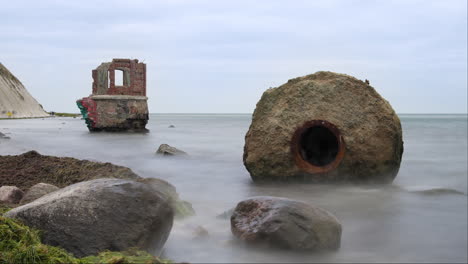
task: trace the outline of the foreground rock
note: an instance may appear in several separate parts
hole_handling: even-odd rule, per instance
[[[22,190],[15,186],[1,186],[0,189],[0,202],[2,202],[10,204],[15,204],[19,202],[22,198],[24,194]]]
[[[398,173],[403,151],[402,131],[400,121],[390,104],[384,99],[367,83],[347,75],[328,72],[318,72],[314,74],[290,80],[282,86],[266,90],[256,107],[250,128],[245,137],[244,156],[244,163],[253,180],[266,180],[277,179],[282,180],[297,179],[318,182],[343,181],[385,183],[391,182]]]
[[[35,151],[31,151],[18,155],[0,156],[0,185],[12,185],[16,186],[26,192],[32,186],[41,182],[55,185],[60,188],[79,182],[100,178],[107,178],[136,179],[141,178],[131,170],[129,168],[108,163],[95,162],[67,157],[59,157],[42,155]]]
[[[161,144],[156,152],[156,154],[158,154],[166,156],[174,156],[187,155],[187,153],[183,151],[171,146],[167,144]]]
[[[315,207],[302,202],[284,198],[268,197],[255,197],[240,202],[236,207],[231,218],[231,230],[234,235],[244,241],[257,244],[265,244],[272,247],[302,250],[319,250],[338,249],[340,245],[342,228],[336,217],[327,211],[318,207]]]
[[[154,189],[150,185],[130,180],[114,179],[107,178],[78,183],[49,194],[38,199],[33,202],[16,208],[8,212],[5,216],[18,219],[28,225],[44,231],[43,242],[50,245],[59,246],[79,257],[96,254],[104,250],[121,251],[131,247],[138,247],[153,252],[160,251],[168,237],[173,224],[173,211],[164,195]]]
[[[47,194],[55,191],[60,189],[58,187],[50,184],[44,183],[38,183],[33,186],[26,192],[24,196],[21,200],[20,202],[21,204],[25,204],[33,201]]]

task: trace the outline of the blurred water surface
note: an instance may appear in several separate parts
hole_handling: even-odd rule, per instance
[[[64,156],[113,163],[129,167],[141,176],[162,178],[175,185],[182,198],[192,203],[198,215],[184,220],[176,221],[165,247],[164,256],[176,261],[201,262],[366,262],[467,262],[467,115],[401,115],[405,148],[400,172],[393,184],[384,186],[293,184],[254,184],[242,163],[244,138],[251,120],[251,115],[243,114],[151,114],[148,126],[149,134],[111,133],[89,133],[81,118],[58,118],[7,120],[0,120],[0,132],[12,138],[8,140],[0,139],[0,155],[15,155],[34,149],[42,154]],[[318,205],[334,213],[343,224],[342,245],[340,251],[324,253],[295,252],[254,248],[240,243],[231,236],[229,220],[216,217],[248,196],[271,195],[297,199]],[[166,143],[188,152],[191,156],[183,158],[160,157],[153,154],[161,143]],[[198,237],[194,234],[199,225],[210,233],[205,237]]]

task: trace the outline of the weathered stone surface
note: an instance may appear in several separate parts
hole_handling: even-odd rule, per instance
[[[173,211],[165,196],[147,184],[130,180],[114,179],[107,178],[78,183],[59,190],[44,196],[28,204],[16,208],[8,212],[5,216],[19,219],[28,225],[44,231],[43,238],[44,243],[61,247],[79,257],[96,254],[104,250],[121,251],[131,247],[139,247],[154,253],[160,251],[170,232],[173,222]]]
[[[147,131],[145,127],[149,118],[146,93],[146,64],[137,62],[139,60],[121,59],[113,59],[112,62],[103,63],[92,72],[93,80],[93,92],[91,96],[80,99],[77,103],[90,131]],[[116,83],[116,72],[122,72],[122,84]]]
[[[256,244],[262,244],[273,247],[301,250],[332,250],[340,248],[342,228],[336,217],[326,210],[297,201],[284,198],[270,197],[254,197],[240,202],[236,207],[231,217],[231,230],[234,235],[244,241]]]
[[[0,189],[0,201],[6,203],[15,204],[19,202],[22,198],[24,194],[22,190],[15,186],[1,186]]]
[[[55,191],[60,189],[58,187],[50,184],[44,183],[38,183],[33,186],[27,191],[23,197],[20,202],[21,204],[25,204],[33,201],[47,194]]]
[[[402,131],[400,121],[389,103],[380,96],[370,85],[351,76],[329,72],[318,72],[314,74],[290,80],[282,86],[266,90],[256,107],[251,125],[245,137],[244,156],[244,163],[253,180],[266,180],[277,179],[282,180],[297,179],[316,182],[343,181],[384,183],[392,181],[398,173],[403,151]]]
[[[168,156],[172,156],[187,155],[187,153],[183,151],[171,146],[167,144],[161,144],[156,152],[156,154],[166,155]]]

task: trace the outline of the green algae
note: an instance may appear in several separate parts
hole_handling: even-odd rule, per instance
[[[147,264],[168,263],[172,263],[171,261],[158,258],[144,251],[134,248],[128,249],[127,251],[117,252],[105,251],[100,253],[96,256],[89,256],[82,258],[76,258],[70,253],[61,248],[48,245],[42,244],[40,238],[40,231],[24,225],[19,221],[2,216],[7,211],[12,208],[3,205],[0,209],[0,264],[32,263],[43,264],[99,264],[103,263],[116,264],[131,264],[142,263]]]

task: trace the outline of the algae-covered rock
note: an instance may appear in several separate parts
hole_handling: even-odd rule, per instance
[[[18,219],[27,225],[44,231],[43,242],[53,246],[59,246],[79,257],[97,254],[103,250],[122,251],[134,246],[153,252],[159,252],[167,239],[173,224],[173,210],[164,194],[159,192],[147,184],[129,180],[104,178],[75,184],[46,195],[32,202],[9,211],[5,216]]]
[[[0,185],[14,185],[23,190],[26,191],[34,185],[43,182],[55,185],[60,188],[62,188],[75,183],[100,178],[138,179],[142,178],[126,167],[115,165],[109,162],[103,163],[77,159],[69,157],[61,157],[42,155],[36,151],[32,150],[19,155],[0,155]]]
[[[341,181],[387,183],[393,180],[398,173],[403,151],[402,131],[400,121],[389,103],[384,99],[367,83],[347,75],[328,72],[318,72],[314,74],[290,80],[282,86],[266,90],[256,107],[251,125],[245,137],[244,156],[244,163],[253,180],[290,179],[298,179],[316,182]]]
[[[321,208],[298,201],[284,198],[261,196],[263,197],[254,197],[240,202],[236,207],[231,217],[231,230],[234,235],[245,242],[256,244],[264,244],[271,247],[300,250],[335,250],[340,247],[342,230],[341,225],[335,216],[329,212]]]

